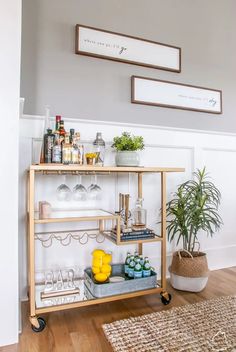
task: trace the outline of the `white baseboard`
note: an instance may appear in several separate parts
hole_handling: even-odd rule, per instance
[[[207,253],[208,263],[210,270],[217,270],[236,266],[236,245],[226,245],[228,246],[224,246],[215,248],[210,248],[203,251]],[[211,240],[214,241],[214,239]]]

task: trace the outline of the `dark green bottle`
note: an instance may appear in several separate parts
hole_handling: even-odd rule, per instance
[[[51,129],[47,129],[47,133],[44,136],[44,162],[47,163],[52,163],[52,158],[53,148],[55,136],[56,135],[52,134],[52,130]]]

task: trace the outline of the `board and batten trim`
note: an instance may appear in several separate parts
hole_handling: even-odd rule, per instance
[[[223,152],[232,153],[236,153],[236,149],[228,148],[220,148],[214,147],[216,148],[210,147],[203,147],[202,150],[206,152]]]
[[[144,105],[161,107],[192,111],[217,114],[222,114],[223,110],[222,103],[222,90],[215,89],[198,86],[171,81],[161,80],[148,77],[138,76],[133,76],[135,75],[131,76],[131,103]],[[203,109],[193,108],[176,105],[164,104],[156,102],[152,102],[141,100],[136,99],[135,94],[136,96],[136,92],[135,81],[136,79],[140,80],[144,80],[158,82],[181,86],[185,87],[194,88],[211,91],[216,92],[220,94],[220,110],[218,111]]]
[[[77,24],[75,27],[75,54],[83,55],[97,58],[109,60],[119,62],[135,65],[152,68],[179,73],[181,72],[181,48],[176,46],[150,40],[117,32],[116,32],[105,30],[99,28]],[[79,45],[80,34],[79,33],[80,28],[84,28],[115,35],[148,43],[170,48],[175,49],[178,51],[178,68],[168,68],[167,66],[163,66],[144,63],[138,61],[134,61],[126,59],[122,59],[113,57],[106,55],[98,54],[86,51],[80,50]]]

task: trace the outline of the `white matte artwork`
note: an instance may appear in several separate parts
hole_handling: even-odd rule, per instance
[[[126,35],[84,26],[78,25],[76,27],[76,54],[91,56],[101,58],[133,64],[167,70],[177,72],[181,72],[181,49],[178,47],[168,45]]]
[[[132,103],[165,107],[196,111],[220,114],[222,113],[222,92],[218,90],[200,87],[188,85],[172,82],[153,79],[144,77],[132,76],[131,79],[132,86],[131,99]]]

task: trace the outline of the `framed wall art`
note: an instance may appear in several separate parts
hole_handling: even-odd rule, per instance
[[[180,109],[203,112],[218,114],[222,114],[222,91],[218,90],[174,82],[136,76],[131,76],[131,102],[133,103]]]
[[[112,60],[132,64],[170,71],[177,72],[181,72],[181,49],[177,47],[127,35],[104,30],[77,24],[76,27],[76,34],[75,53],[77,54]]]

